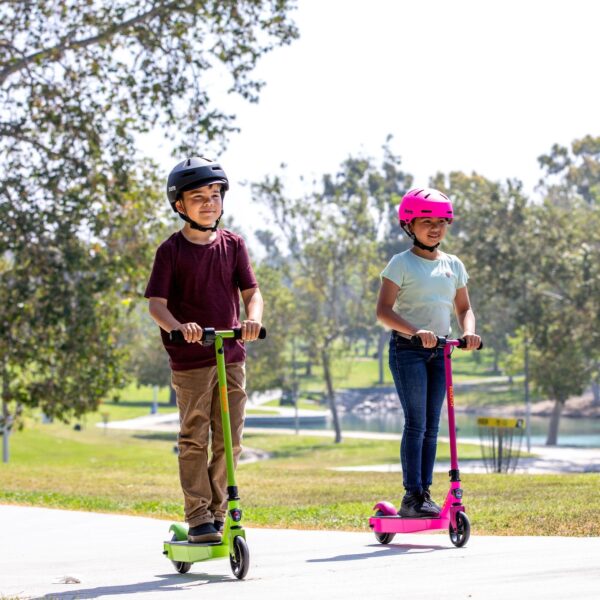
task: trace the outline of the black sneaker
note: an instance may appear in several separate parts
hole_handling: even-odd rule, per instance
[[[416,492],[413,493],[407,492],[402,501],[398,515],[407,518],[433,518],[439,516],[439,512],[424,502],[423,494]]]
[[[219,520],[214,519],[214,526],[216,530],[220,533],[222,533],[224,528],[224,522]]]
[[[222,538],[220,534],[212,523],[204,523],[190,528],[188,532],[188,541],[192,543],[220,542]]]
[[[423,491],[423,504],[429,506],[435,510],[439,513],[441,512],[441,508],[437,503],[433,501],[431,497],[429,488],[424,488]]]

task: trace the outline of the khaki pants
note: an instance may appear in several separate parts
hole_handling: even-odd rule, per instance
[[[217,373],[215,366],[182,371],[172,371],[172,384],[176,392],[180,421],[180,432],[178,437],[180,482],[184,496],[185,518],[190,527],[217,520],[224,521],[227,505],[227,477]],[[245,363],[233,363],[226,366],[229,405],[234,459],[236,466],[241,450],[241,443],[247,397],[245,391]],[[209,439],[211,448],[211,457],[208,461]]]

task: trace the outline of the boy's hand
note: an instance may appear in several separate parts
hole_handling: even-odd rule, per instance
[[[202,337],[203,331],[201,327],[197,323],[193,322],[191,323],[186,323],[182,324],[178,327],[176,329],[182,332],[184,337],[185,341],[189,343],[195,343],[200,342]]]
[[[242,339],[244,342],[251,341],[258,339],[262,324],[260,322],[253,320],[249,319],[243,321],[241,327]]]

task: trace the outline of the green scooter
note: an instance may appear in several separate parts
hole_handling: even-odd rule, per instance
[[[241,328],[217,331],[213,328],[203,328],[202,344],[207,345],[214,344],[215,348],[225,452],[226,458],[228,503],[222,538],[221,542],[203,543],[191,543],[187,541],[188,528],[187,524],[175,523],[171,525],[172,539],[163,543],[163,554],[169,558],[179,573],[186,573],[190,570],[192,563],[229,556],[232,573],[240,580],[246,576],[249,566],[249,552],[242,523],[242,514],[235,477],[231,431],[223,340],[227,338],[241,339]],[[176,342],[183,342],[184,338],[182,332],[174,330],[170,332],[170,340]],[[267,331],[262,327],[258,338],[264,339]]]

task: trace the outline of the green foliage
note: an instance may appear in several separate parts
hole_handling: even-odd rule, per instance
[[[261,237],[284,272],[286,281],[293,294],[293,311],[292,322],[301,324],[301,336],[311,344],[307,352],[322,363],[328,396],[334,419],[337,440],[341,437],[337,418],[331,372],[333,343],[340,339],[349,341],[359,333],[375,332],[374,310],[379,272],[382,268],[378,240],[381,228],[399,194],[399,187],[404,177],[398,168],[398,159],[386,149],[382,168],[378,168],[371,159],[349,157],[335,175],[323,175],[322,187],[302,198],[287,198],[280,177],[269,178],[253,187],[255,197],[268,208],[281,233],[282,250],[274,238],[265,234]],[[279,258],[283,256],[289,258],[284,264]]]
[[[233,118],[213,106],[206,89],[215,76],[247,100],[255,101],[261,86],[250,74],[258,59],[276,45],[291,43],[298,33],[287,17],[292,1],[207,2],[196,0],[175,3],[123,0],[100,4],[77,0],[67,4],[44,1],[23,6],[13,2],[0,4],[0,307],[0,342],[3,419],[8,420],[11,405],[16,415],[25,402],[63,420],[95,408],[102,396],[122,382],[126,353],[122,345],[132,299],[140,297],[166,212],[163,181],[155,165],[139,160],[135,137],[161,126],[178,146],[178,152],[195,152],[207,143],[223,144],[234,128]]]
[[[267,328],[267,337],[263,340],[252,343],[246,345],[248,357],[247,364],[247,388],[249,393],[256,391],[263,391],[285,386],[290,377],[288,371],[288,364],[286,358],[286,347],[290,339],[297,334],[293,293],[284,283],[281,270],[271,267],[266,262],[256,267],[256,274],[266,307],[264,324]]]

